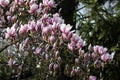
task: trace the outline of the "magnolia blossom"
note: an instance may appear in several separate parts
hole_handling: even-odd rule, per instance
[[[31,5],[35,3],[36,0],[30,0],[29,4]]]
[[[49,15],[48,14],[44,14],[41,18],[42,21],[46,23],[48,18],[49,18]]]
[[[36,31],[36,26],[37,28],[36,23],[33,19],[33,21],[31,21],[28,27],[30,31]]]
[[[49,66],[49,70],[52,71],[54,66],[54,63],[50,63]]]
[[[96,53],[103,54],[107,52],[107,48],[103,48],[103,46],[96,45],[95,47],[94,45],[94,52]]]
[[[26,45],[28,42],[29,38],[25,38],[27,39],[23,40],[22,44],[23,42],[23,46],[27,46]]]
[[[64,24],[61,24],[60,28],[61,32],[66,33],[64,34],[68,34],[72,28],[72,25],[71,27],[68,23],[68,25]]]
[[[22,52],[24,47],[22,43],[20,43],[19,46],[19,52]]]
[[[50,28],[48,27],[43,27],[42,29],[42,33],[43,35],[47,35],[50,31]]]
[[[59,67],[58,64],[54,64],[53,68],[55,72],[56,71],[57,71]]]
[[[45,54],[45,60],[48,60],[49,57],[48,54]]]
[[[96,77],[91,75],[90,77],[89,75],[89,80],[96,80],[97,78]]]
[[[71,43],[69,44],[68,45],[68,49],[72,51],[76,50],[75,49],[75,45]]]
[[[20,5],[24,3],[24,0],[14,0],[16,4],[19,4]]]
[[[7,19],[9,22],[12,21],[12,17],[11,16],[7,16]]]
[[[6,31],[5,36],[6,39],[11,38],[16,36],[16,31],[14,26],[10,27],[12,28],[7,27]]]
[[[39,6],[35,3],[31,5],[30,6],[30,11],[28,12],[32,13],[35,13],[37,11],[38,7]]]
[[[47,5],[49,0],[43,0],[43,4],[46,5]]]
[[[60,29],[62,33],[62,38],[66,41],[70,39],[72,37],[73,31],[69,31],[72,29],[72,25],[71,27],[68,23],[68,25],[64,24],[63,23],[60,27]]]
[[[55,39],[55,37],[54,36],[50,36],[49,40],[51,44],[52,43],[53,43]]]
[[[60,17],[58,13],[54,13],[56,14],[53,14],[53,22],[61,24],[64,24],[64,20],[61,18]]]
[[[110,60],[110,54],[108,53],[101,55],[101,61],[102,59],[105,63],[106,62]]]
[[[75,58],[75,63],[78,64],[79,62],[79,58]]]
[[[19,34],[22,34],[27,32],[28,30],[28,25],[26,23],[25,25],[21,25],[19,32]]]
[[[85,42],[81,39],[77,42],[76,46],[77,44],[77,48],[79,48],[79,49],[83,47],[84,45],[85,47]]]
[[[43,0],[43,5],[51,8],[54,7],[55,7],[55,3],[54,0]]]
[[[11,57],[8,62],[8,66],[11,67],[14,65],[14,61]]]
[[[37,26],[36,25],[36,30],[41,29],[43,23],[41,22],[43,21],[38,20],[36,24]]]
[[[50,0],[48,3],[48,7],[50,7],[51,8],[56,6],[54,0]]]
[[[10,2],[10,0],[0,0],[0,4],[2,7],[6,7]]]
[[[81,38],[81,37],[76,34],[73,34],[71,39],[72,43],[73,41],[75,45]]]
[[[41,48],[37,47],[35,50],[34,54],[37,54],[35,55],[40,54]]]

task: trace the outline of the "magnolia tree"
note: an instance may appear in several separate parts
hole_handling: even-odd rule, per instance
[[[7,64],[1,65],[0,71],[2,71],[5,69],[4,72],[6,72],[1,77],[5,75],[10,77],[7,79],[17,77],[15,78],[20,79],[26,74],[23,74],[27,71],[34,71],[36,75],[39,74],[40,79],[52,80],[53,79],[61,78],[61,80],[66,78],[70,78],[74,80],[91,80],[102,79],[102,71],[105,65],[106,64],[111,62],[112,58],[107,49],[102,46],[98,45],[92,45],[86,46],[85,40],[83,40],[79,34],[75,33],[75,30],[71,30],[72,26],[68,24],[65,24],[63,19],[61,18],[59,13],[51,13],[53,8],[57,7],[56,6],[55,2],[52,0],[44,0],[40,3],[39,4],[39,0],[0,0],[0,27],[2,30],[2,34],[1,32],[2,38],[0,38],[8,43],[8,44],[0,50],[0,53],[6,55],[3,57],[7,58],[3,61]],[[0,74],[3,74],[2,72]]]

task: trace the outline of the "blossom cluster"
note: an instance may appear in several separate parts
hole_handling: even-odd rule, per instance
[[[16,0],[12,1],[8,0],[1,0],[0,3],[1,8],[0,11],[0,17],[1,15],[0,22],[0,27],[8,27],[4,29],[5,37],[6,41],[7,40],[15,46],[14,51],[8,54],[9,55],[8,60],[8,66],[12,67],[16,64],[18,64],[18,70],[24,63],[24,59],[28,59],[30,57],[35,57],[36,59],[34,62],[37,66],[39,62],[45,61],[48,66],[47,66],[49,71],[48,75],[54,74],[56,72],[60,71],[61,67],[60,67],[63,62],[65,65],[65,69],[64,74],[66,74],[70,76],[71,77],[75,77],[73,76],[79,77],[82,79],[96,80],[97,78],[91,74],[91,67],[93,67],[92,69],[100,68],[104,67],[105,64],[110,62],[112,60],[111,56],[108,52],[107,48],[105,48],[102,46],[98,45],[92,46],[88,46],[88,50],[85,50],[85,47],[87,47],[85,42],[79,34],[75,33],[75,30],[72,30],[72,26],[69,24],[65,24],[64,20],[61,18],[59,13],[52,14],[50,13],[51,9],[55,7],[56,5],[54,1],[52,0],[44,0],[40,3],[39,4],[37,0]],[[8,9],[6,8],[11,7]]]

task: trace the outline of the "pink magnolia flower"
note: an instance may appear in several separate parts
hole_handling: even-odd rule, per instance
[[[93,59],[96,59],[97,55],[97,54],[93,52],[91,55],[92,60]]]
[[[49,57],[48,54],[45,54],[45,60],[48,60]]]
[[[50,31],[50,28],[48,27],[43,27],[42,29],[42,33],[43,35],[47,35]]]
[[[42,21],[38,20],[36,24],[37,25],[36,30],[41,29],[42,25]]]
[[[54,23],[53,21],[52,30],[54,33],[57,28],[58,30],[58,25],[55,21]]]
[[[12,28],[7,27],[6,31],[5,36],[6,39],[15,37],[16,35],[16,31],[14,26],[10,27]]]
[[[57,71],[59,67],[58,64],[54,64],[53,68],[55,72],[56,71]]]
[[[49,0],[43,0],[43,5],[47,5]]]
[[[24,3],[24,0],[14,0],[16,4],[19,4],[20,5]]]
[[[50,0],[48,3],[48,7],[50,7],[51,8],[56,6],[54,0]]]
[[[102,62],[100,60],[96,60],[94,63],[94,67],[99,68],[102,66]]]
[[[10,2],[10,0],[0,0],[0,4],[2,7],[6,7]]]
[[[49,41],[51,43],[53,43],[55,39],[55,37],[54,36],[50,36]]]
[[[43,22],[46,22],[49,17],[49,15],[48,14],[44,14],[41,19]]]
[[[101,55],[101,61],[102,59],[105,63],[106,62],[110,60],[110,54],[108,53],[104,53],[106,54]]]
[[[35,3],[36,0],[30,0],[29,4],[31,5]]]
[[[25,38],[27,39],[23,40],[23,47],[24,45],[25,47],[28,42],[29,38]]]
[[[36,55],[40,54],[41,48],[37,47],[35,50],[34,54],[36,54]]]
[[[68,45],[68,49],[72,51],[76,50],[75,49],[75,45],[71,43],[69,44]]]
[[[34,4],[30,5],[30,11],[28,12],[32,13],[35,13],[38,9],[38,5],[36,3],[32,3]]]
[[[78,64],[79,62],[79,58],[75,58],[75,64]]]
[[[28,27],[30,31],[36,31],[36,24],[34,20],[32,21],[31,21]]]
[[[61,24],[64,24],[64,20],[60,17],[58,13],[54,14],[53,15],[53,22]]]
[[[55,51],[55,57],[58,58],[60,54],[59,51]]]
[[[50,63],[49,66],[49,70],[52,71],[54,66],[54,63]]]
[[[26,23],[25,25],[21,25],[19,32],[20,35],[26,33],[28,30],[28,25]]]
[[[85,53],[84,56],[84,61],[88,61],[90,57],[88,53]]]
[[[77,42],[82,38],[76,34],[73,34],[71,40],[73,42],[75,43],[73,44],[77,44]]]
[[[12,17],[11,16],[7,16],[7,19],[10,23],[12,19]]]
[[[73,31],[70,31],[72,27],[73,26],[71,26],[68,24],[69,25],[63,24],[60,26],[60,29],[62,33],[62,37],[65,41],[69,40],[72,36],[73,35]]]
[[[55,3],[54,0],[43,0],[43,5],[46,6],[51,7],[49,8],[55,7]]]
[[[89,80],[96,80],[97,78],[96,77],[91,75],[90,77],[89,75]]]
[[[22,52],[23,51],[23,47],[22,44],[23,43],[19,44],[19,52]]]
[[[99,54],[103,54],[107,52],[107,48],[103,48],[103,46],[96,45],[95,47],[94,45],[94,52]]]
[[[79,55],[80,57],[84,56],[85,51],[80,49],[79,50]]]
[[[66,33],[64,34],[68,34],[72,28],[72,25],[71,27],[68,23],[68,25],[64,24],[61,24],[60,28],[61,32]]]
[[[80,49],[81,48],[84,46],[85,46],[85,42],[80,38],[81,39],[77,42],[76,46],[78,46],[76,47]]]
[[[8,66],[11,67],[14,65],[14,61],[11,57],[8,62]]]
[[[76,75],[79,75],[80,70],[78,69],[80,68],[75,68],[74,71]]]
[[[67,41],[68,40],[68,36],[66,34],[62,33],[62,37],[64,41]]]
[[[58,57],[57,60],[58,63],[61,63],[62,60],[61,57]]]

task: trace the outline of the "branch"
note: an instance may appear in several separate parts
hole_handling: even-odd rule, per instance
[[[19,40],[18,40],[13,43],[11,43],[7,45],[1,49],[0,48],[0,53],[4,51],[5,49],[14,44],[15,44],[21,40],[20,38]]]
[[[87,6],[84,6],[80,8],[75,11],[78,11],[86,7]]]

